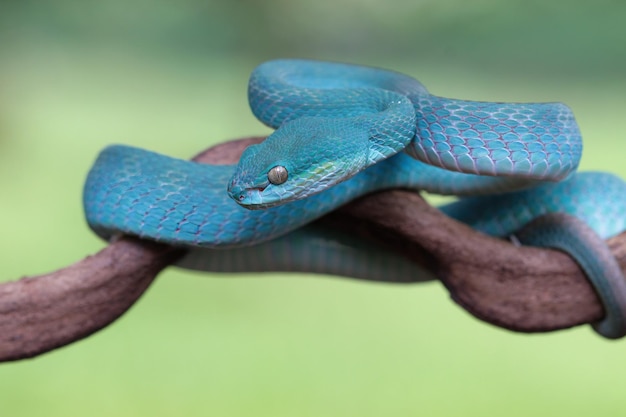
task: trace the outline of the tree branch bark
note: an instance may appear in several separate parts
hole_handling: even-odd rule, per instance
[[[515,246],[507,242],[481,234],[447,217],[429,205],[417,193],[393,190],[367,196],[349,204],[320,220],[372,240],[385,243],[432,272],[441,279],[455,301],[478,318],[501,327],[524,332],[540,332],[556,330],[599,320],[604,315],[600,302],[577,264],[565,254],[558,251]],[[160,271],[183,255],[183,250],[124,236],[101,251],[70,266],[51,273],[0,284],[0,362],[33,357],[85,337],[108,325],[122,315],[145,291]],[[235,163],[245,147],[263,138],[249,138],[218,145],[198,155],[194,160],[205,163]],[[622,267],[626,271],[626,232],[609,240],[609,245]]]

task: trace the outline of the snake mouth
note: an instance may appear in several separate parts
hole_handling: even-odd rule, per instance
[[[246,188],[241,192],[236,195],[236,197],[231,194],[232,197],[241,205],[248,207],[255,204],[254,201],[261,197],[261,193],[268,187],[254,187],[250,188]],[[252,197],[256,196],[257,198]]]
[[[239,205],[248,209],[255,209],[264,208],[264,196],[263,192],[267,187],[267,185],[248,187],[234,185],[228,188],[228,195]]]
[[[263,186],[253,187],[247,189],[247,191],[255,191],[260,193],[264,191],[267,187],[267,185]]]

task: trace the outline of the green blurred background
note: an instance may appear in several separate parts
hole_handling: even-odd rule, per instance
[[[247,110],[246,79],[254,65],[277,56],[341,60],[391,68],[417,77],[435,94],[466,99],[520,101],[564,101],[574,109],[587,145],[581,168],[610,170],[626,177],[626,117],[626,3],[616,0],[579,1],[337,0],[332,2],[262,1],[73,1],[44,1],[0,1],[0,227],[1,279],[8,280],[61,268],[104,247],[85,225],[81,210],[82,180],[100,149],[111,143],[125,143],[185,158],[210,144],[237,137],[268,132]],[[547,335],[516,334],[481,323],[452,303],[440,283],[406,286],[365,283],[327,277],[279,275],[264,278],[211,276],[168,269],[122,319],[88,339],[33,360],[0,365],[0,416],[416,416],[616,416],[625,405],[626,342],[609,342],[596,337],[587,326]]]

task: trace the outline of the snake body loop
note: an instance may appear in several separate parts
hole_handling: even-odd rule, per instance
[[[367,193],[398,187],[460,195],[489,194],[464,198],[441,208],[443,212],[483,232],[505,237],[536,218],[549,213],[567,213],[585,223],[602,239],[626,231],[626,182],[607,173],[574,173],[582,151],[580,134],[570,109],[559,103],[537,104],[483,103],[442,98],[430,95],[418,81],[394,72],[341,64],[300,61],[275,61],[261,65],[252,75],[249,88],[251,107],[261,121],[278,129],[262,144],[248,147],[237,166],[201,165],[126,146],[112,146],[102,151],[87,178],[83,198],[87,222],[96,233],[106,239],[121,232],[191,249],[184,266],[214,270],[238,270],[250,260],[251,270],[271,270],[289,268],[319,270],[325,259],[337,259],[338,252],[355,261],[327,271],[353,276],[378,277],[388,266],[371,275],[362,267],[350,266],[366,260],[357,254],[367,251],[356,243],[350,252],[332,245],[315,245],[315,262],[294,260],[305,249],[275,253],[270,247],[305,247],[305,241],[344,241],[340,238],[319,239],[319,232],[303,226],[346,203]],[[612,319],[595,329],[610,338],[626,333],[626,299],[604,304]],[[583,239],[583,245],[591,245],[589,261],[598,275],[591,280],[604,288],[623,288],[615,293],[626,294],[626,281],[605,271],[597,255],[595,243]],[[420,280],[421,271],[403,266],[398,281]],[[203,255],[211,259],[208,266],[201,261]]]
[[[509,178],[508,190],[531,185],[537,180],[556,181],[565,178],[577,168],[582,153],[582,141],[576,121],[570,109],[562,103],[500,103],[468,101],[439,97],[429,94],[423,85],[410,77],[390,71],[344,64],[301,60],[277,60],[262,64],[253,71],[249,85],[249,95],[252,111],[261,121],[277,130],[263,144],[250,147],[243,155],[229,186],[229,193],[238,203],[252,209],[263,208],[310,196],[353,176],[370,166],[402,151],[427,164],[449,170],[477,175],[468,190],[456,189],[456,193],[471,194],[492,192],[490,180],[483,184],[485,175]],[[271,184],[267,179],[267,171],[275,166],[285,166],[291,177],[282,184]],[[430,185],[426,190],[439,193],[447,192]]]

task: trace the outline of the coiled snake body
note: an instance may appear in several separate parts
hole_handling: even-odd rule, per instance
[[[601,334],[614,339],[626,333],[626,287],[620,270],[601,239],[625,231],[626,183],[607,173],[574,174],[582,151],[580,134],[571,110],[561,103],[524,104],[471,102],[431,96],[417,80],[391,71],[340,64],[295,60],[284,60],[265,63],[253,72],[249,87],[251,107],[259,119],[278,130],[263,143],[246,149],[238,166],[201,165],[126,146],[113,146],[103,150],[88,176],[83,195],[87,222],[104,239],[122,232],[176,245],[203,248],[203,252],[192,253],[183,264],[199,268],[239,270],[227,259],[255,258],[254,269],[277,269],[279,254],[267,259],[267,246],[290,240],[306,247],[307,237],[320,232],[301,227],[353,199],[372,191],[398,187],[461,195],[488,194],[464,199],[441,208],[446,214],[494,236],[507,236],[546,213],[568,213],[574,220],[541,222],[520,234],[525,243],[558,247],[571,253],[585,269],[605,304],[606,318],[593,326]],[[220,267],[199,262],[198,253],[209,255],[219,248]],[[363,277],[363,268],[345,266],[330,271]],[[336,245],[330,245],[327,253],[341,252]],[[421,273],[409,266],[402,273]],[[316,254],[316,265],[327,255]],[[367,262],[359,256],[350,259]]]

